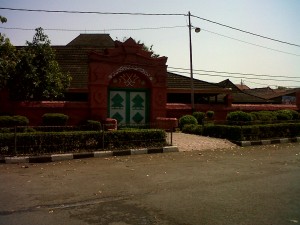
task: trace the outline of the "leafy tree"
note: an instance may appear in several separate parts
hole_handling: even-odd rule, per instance
[[[7,19],[5,17],[1,16],[0,15],[0,19],[1,23],[6,23],[7,21]]]
[[[37,28],[32,42],[26,42],[27,46],[20,51],[20,59],[16,66],[14,75],[9,81],[9,86],[11,98],[15,100],[52,100],[59,97],[62,97],[65,90],[70,84],[71,78],[69,74],[63,74],[60,70],[59,66],[55,58],[55,54],[50,45],[50,41],[47,35],[44,33],[42,28]]]
[[[10,42],[10,41],[4,34],[0,33],[0,90],[5,87],[10,75],[14,73],[14,69],[18,59],[17,56],[17,52],[15,48]],[[1,23],[4,23],[8,20],[4,17],[0,16],[0,19]]]

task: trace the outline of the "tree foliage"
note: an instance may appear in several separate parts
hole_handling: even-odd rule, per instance
[[[65,89],[69,86],[71,78],[69,74],[63,74],[60,70],[59,66],[55,58],[55,54],[50,45],[50,41],[47,35],[44,33],[42,28],[37,28],[32,42],[26,42],[26,46],[20,52],[20,58],[15,67],[15,73],[10,77],[8,86],[9,86],[11,98],[15,100],[52,100],[62,96]]]
[[[10,78],[10,74],[14,74],[14,69],[16,65],[18,59],[17,56],[17,52],[15,48],[10,42],[10,41],[4,34],[0,33],[0,90],[5,87],[8,80]],[[0,16],[0,19],[1,23],[4,23],[8,20],[4,17]]]
[[[153,49],[153,45],[150,46],[150,47],[140,40],[136,41],[137,40],[133,39],[136,43],[142,45],[142,49],[145,51],[152,52],[152,53],[151,57],[156,58],[160,57],[160,55],[155,53]],[[127,37],[123,37],[122,41],[124,42],[125,41],[129,38]],[[118,41],[118,38],[117,39]]]

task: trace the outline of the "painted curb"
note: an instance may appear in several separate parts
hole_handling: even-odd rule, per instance
[[[250,141],[236,141],[232,142],[242,147],[250,146],[261,145],[279,144],[284,143],[289,143],[294,142],[292,143],[299,142],[300,142],[300,137],[296,137],[294,138],[288,138],[274,139],[268,140]]]
[[[117,151],[97,151],[93,152],[73,153],[61,154],[45,155],[37,156],[15,157],[6,157],[3,159],[1,159],[0,163],[14,164],[19,163],[45,163],[61,161],[68,160],[88,158],[96,158],[116,156],[135,155],[146,154],[167,153],[174,152],[178,152],[179,150],[177,146],[168,146],[160,148],[140,149],[121,150]]]

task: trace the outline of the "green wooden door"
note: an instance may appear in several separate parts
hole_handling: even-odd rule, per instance
[[[146,91],[132,90],[111,90],[109,93],[109,117],[117,120],[119,125],[130,124],[146,124],[148,121],[148,95]]]

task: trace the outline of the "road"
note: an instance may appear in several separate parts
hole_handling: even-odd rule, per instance
[[[76,160],[45,164],[0,164],[0,224],[13,225],[31,225],[70,224],[74,225],[91,224],[124,225],[129,224],[146,225],[150,224],[169,225],[211,224],[216,225],[227,224],[250,225],[254,224],[269,225],[300,224],[300,143],[286,144],[227,149],[159,154]]]

